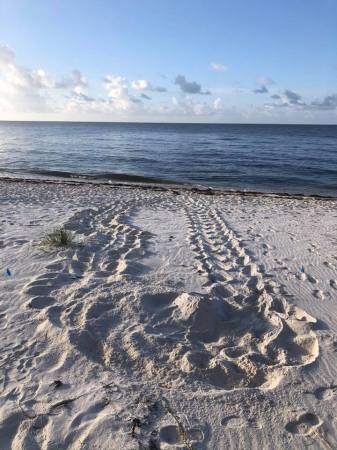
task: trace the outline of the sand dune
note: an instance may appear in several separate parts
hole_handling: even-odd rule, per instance
[[[0,363],[2,394],[0,401],[0,449],[8,449],[173,449],[308,448],[336,448],[337,440],[334,423],[337,326],[334,301],[336,296],[337,262],[335,251],[336,201],[264,197],[208,196],[198,193],[147,190],[84,185],[12,183],[1,182],[1,304],[0,319],[2,346]],[[74,243],[66,249],[45,249],[37,245],[43,233],[60,223],[75,236]]]

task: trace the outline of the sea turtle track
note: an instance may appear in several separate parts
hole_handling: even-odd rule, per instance
[[[86,237],[85,245],[70,249],[43,274],[26,286],[25,294],[31,296],[28,305],[39,310],[42,317],[48,319],[51,325],[65,331],[62,338],[82,356],[108,366],[114,361],[121,362],[126,370],[139,371],[150,378],[157,378],[164,382],[203,383],[225,390],[254,387],[271,388],[277,384],[288,367],[310,364],[318,357],[318,345],[316,336],[312,329],[313,318],[300,309],[288,303],[275,282],[271,283],[268,276],[260,270],[251,253],[244,245],[239,236],[228,226],[221,211],[213,204],[205,204],[201,198],[191,195],[178,200],[185,212],[186,235],[194,252],[196,269],[203,281],[203,292],[188,292],[171,286],[165,290],[162,285],[136,287],[144,272],[142,261],[150,234],[132,224],[130,219],[138,207],[149,207],[154,213],[161,204],[143,205],[141,198],[133,202],[119,202],[116,206],[106,205],[94,210],[86,210],[77,214],[65,224],[66,228],[78,231]],[[118,289],[129,280],[135,287],[129,290]],[[62,366],[66,358],[62,355]],[[60,361],[54,363],[59,368]]]

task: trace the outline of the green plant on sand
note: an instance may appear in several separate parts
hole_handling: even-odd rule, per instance
[[[74,238],[73,233],[67,230],[62,226],[54,228],[51,232],[45,234],[41,242],[41,245],[51,247],[65,247],[69,246],[73,244]]]

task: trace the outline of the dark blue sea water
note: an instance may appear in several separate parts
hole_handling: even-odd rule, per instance
[[[139,178],[198,184],[237,190],[315,194],[337,196],[337,126],[279,125],[181,124],[88,123],[0,122],[0,177],[10,174],[18,176],[42,174],[46,176],[74,174],[116,179],[123,179],[122,175],[129,175],[125,179]]]

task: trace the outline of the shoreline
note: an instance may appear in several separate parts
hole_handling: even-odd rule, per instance
[[[192,192],[210,196],[217,196],[236,195],[246,197],[258,197],[285,198],[301,200],[314,199],[328,201],[333,201],[337,199],[337,196],[333,196],[317,194],[291,193],[287,192],[271,192],[230,189],[220,188],[199,184],[179,183],[164,181],[145,182],[114,180],[100,179],[93,176],[92,178],[79,175],[78,177],[68,177],[55,176],[55,178],[45,178],[0,176],[0,182],[17,183],[23,183],[59,185],[83,185],[106,186],[113,188],[129,188],[158,191],[176,192],[177,193]],[[133,176],[125,176],[130,178]]]

